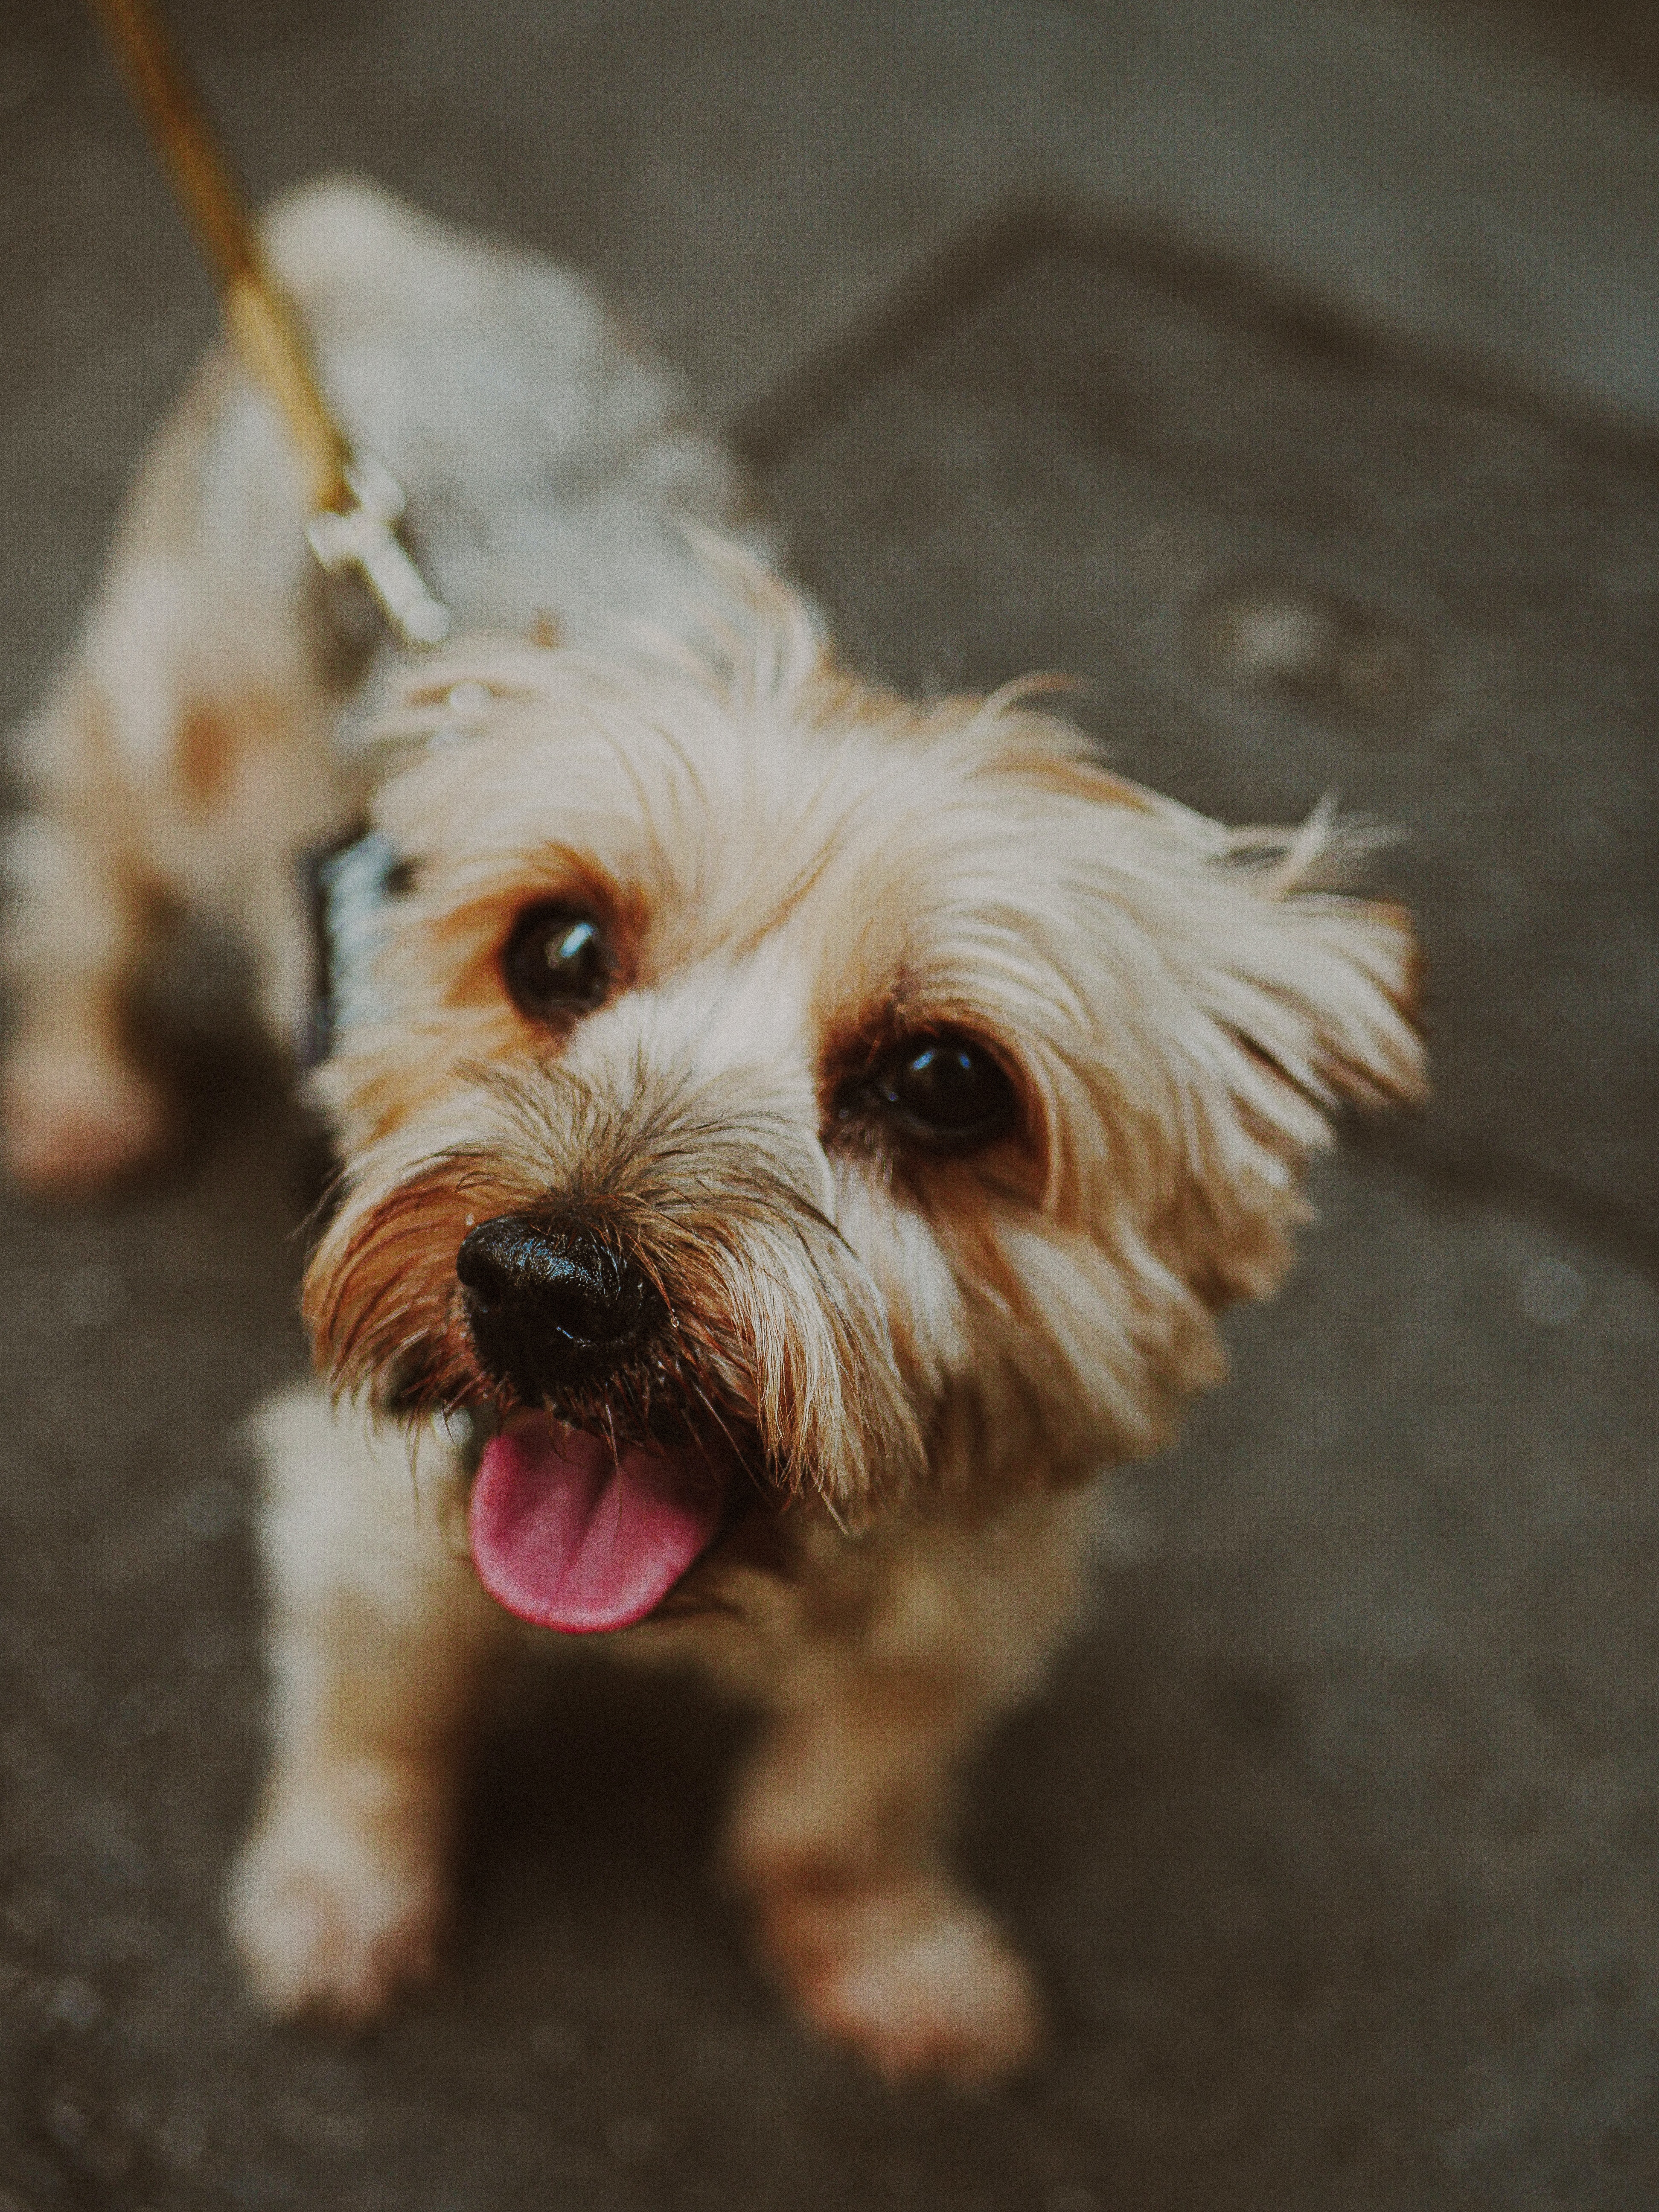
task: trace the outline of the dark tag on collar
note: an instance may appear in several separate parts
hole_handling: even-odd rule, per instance
[[[296,1047],[301,1066],[308,1069],[325,1060],[346,1029],[377,1011],[370,975],[374,955],[385,934],[386,907],[405,886],[408,869],[391,839],[360,824],[330,845],[307,849],[297,863],[312,923],[314,953],[313,986],[308,1014]]]

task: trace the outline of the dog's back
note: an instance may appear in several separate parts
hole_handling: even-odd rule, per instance
[[[3,948],[20,995],[20,1035],[7,1072],[6,1144],[14,1173],[33,1186],[100,1182],[157,1147],[161,1112],[117,1045],[116,990],[142,962],[161,904],[208,915],[255,948],[261,1012],[277,1036],[295,1035],[311,989],[310,933],[293,873],[294,854],[333,838],[361,807],[368,769],[341,741],[360,678],[306,546],[303,474],[276,409],[222,344],[214,346],[150,448],[129,497],[76,648],[17,740],[18,762],[35,805],[10,836],[7,872],[16,892]],[[313,334],[323,384],[350,438],[388,465],[409,495],[411,534],[434,585],[465,623],[572,642],[615,645],[631,623],[687,635],[711,618],[711,568],[693,550],[687,523],[741,528],[739,475],[720,443],[690,425],[673,374],[623,329],[579,277],[533,254],[475,240],[361,180],[329,179],[279,199],[264,222],[269,254]]]
[[[686,418],[678,378],[573,273],[538,255],[486,242],[444,225],[362,181],[329,179],[301,187],[275,204],[265,222],[269,253],[314,332],[328,388],[349,430],[386,460],[410,495],[422,552],[442,592],[464,621],[523,633],[550,620],[567,641],[613,640],[618,619],[645,618],[659,628],[695,623],[708,580],[687,551],[686,520],[732,529],[742,515],[738,473],[724,448]]]

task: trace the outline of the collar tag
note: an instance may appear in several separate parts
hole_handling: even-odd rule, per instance
[[[359,830],[330,847],[313,849],[302,856],[299,866],[308,895],[316,951],[315,981],[304,1035],[296,1042],[301,1065],[312,1068],[325,1059],[347,1028],[374,1018],[382,1011],[369,979],[373,958],[386,934],[386,907],[394,896],[404,864],[394,842],[378,830]]]

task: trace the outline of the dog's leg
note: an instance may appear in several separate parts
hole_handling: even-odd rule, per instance
[[[447,1448],[440,1437],[422,1440],[419,1498],[401,1436],[369,1437],[309,1388],[270,1401],[255,1422],[266,1483],[262,1530],[270,1589],[274,1762],[260,1818],[232,1879],[231,1929],[256,1991],[277,2013],[313,2010],[356,2023],[380,2011],[398,1987],[428,1972],[445,1915],[455,1803],[469,1717],[503,1618],[483,1595],[459,1547],[447,1540],[429,1480]]]
[[[306,914],[291,872],[295,854],[341,829],[353,812],[348,775],[335,758],[293,465],[279,428],[216,351],[158,435],[135,483],[76,645],[44,703],[17,732],[17,763],[32,803],[7,840],[8,911],[1,953],[15,1006],[13,1033],[0,1079],[0,1129],[9,1172],[33,1190],[88,1188],[111,1181],[161,1147],[170,1119],[162,1097],[127,1048],[123,1003],[164,908],[206,917],[238,935],[254,956],[262,1011],[279,1041],[291,1040],[305,998],[309,950]]]
[[[129,1051],[123,1023],[126,989],[150,945],[156,899],[121,836],[125,811],[109,781],[97,694],[72,674],[63,680],[25,732],[31,750],[51,757],[58,786],[52,801],[15,823],[7,841],[10,902],[4,928],[4,963],[13,989],[13,1029],[0,1081],[0,1117],[7,1167],[18,1182],[33,1191],[72,1193],[108,1182],[145,1160],[164,1143],[168,1115],[161,1094]]]
[[[951,1763],[970,1721],[951,1686],[920,1674],[868,1670],[842,1680],[822,1704],[775,1724],[750,1771],[738,1814],[737,1856],[739,1876],[754,1898],[766,1952],[810,2022],[834,2039],[851,2045],[890,2080],[933,2072],[973,2085],[1013,2072],[1034,2052],[1041,2019],[1030,1975],[989,1917],[955,1886],[937,1852]]]
[[[934,2073],[973,2085],[1007,2075],[1032,2057],[1041,2036],[1041,2008],[1029,1973],[990,1917],[955,1884],[942,1853],[954,1765],[987,1720],[1028,1691],[1078,1605],[1079,1519],[1063,1500],[1036,1542],[1013,1543],[975,1569],[971,1540],[933,1559],[913,1559],[846,1643],[815,1642],[793,1668],[739,1795],[732,1838],[737,1877],[753,1899],[766,1951],[809,2021],[829,2037],[853,2046],[890,2079]]]

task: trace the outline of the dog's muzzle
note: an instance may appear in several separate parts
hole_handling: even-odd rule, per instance
[[[562,1633],[611,1632],[648,1616],[720,1535],[737,1466],[723,1436],[662,1442],[620,1432],[617,1419],[669,1320],[664,1300],[640,1262],[569,1212],[550,1218],[507,1214],[477,1225],[462,1242],[456,1261],[468,1326],[479,1362],[516,1399],[482,1449],[468,1500],[468,1529],[472,1560],[485,1591],[518,1618]]]
[[[527,1405],[547,1404],[565,1394],[601,1387],[638,1355],[665,1319],[661,1297],[637,1261],[577,1224],[538,1222],[525,1216],[505,1214],[472,1228],[459,1247],[456,1265],[473,1344],[486,1370]]]

